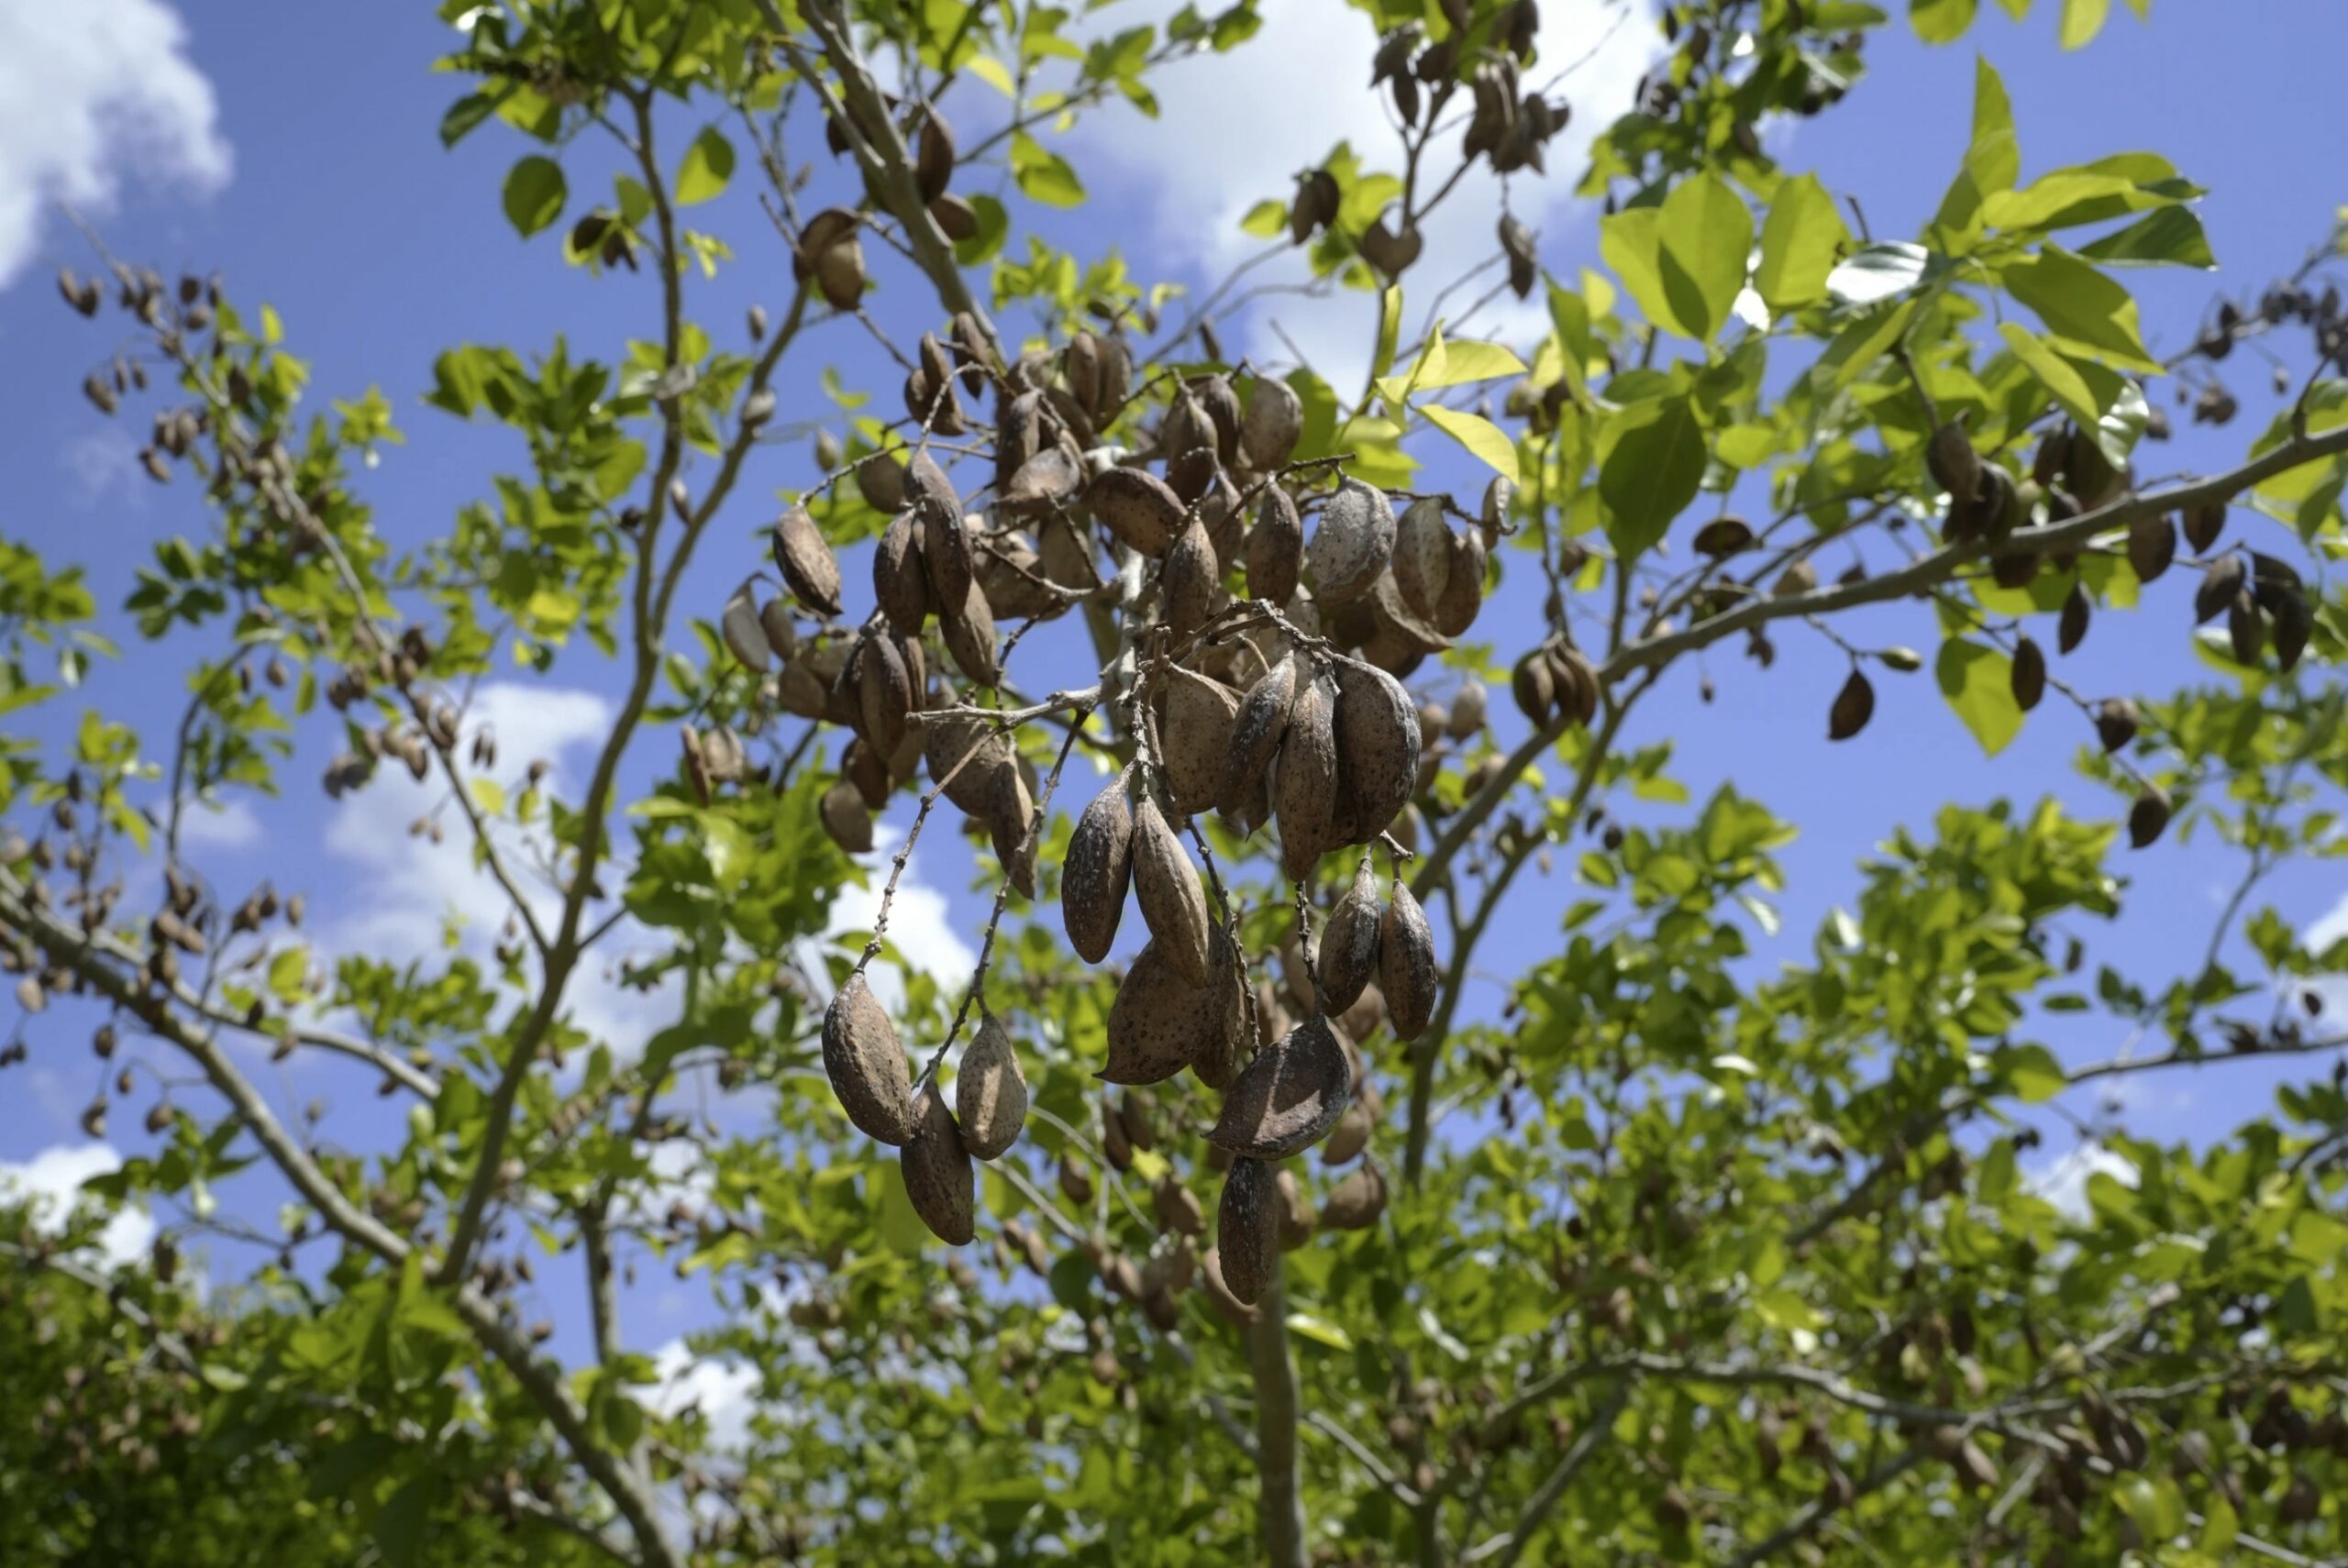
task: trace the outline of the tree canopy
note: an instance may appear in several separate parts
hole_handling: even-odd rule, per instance
[[[103,251],[59,280],[66,306],[105,325],[83,388],[174,503],[118,616],[94,602],[82,540],[0,541],[0,936],[18,1012],[0,1063],[99,1059],[83,1129],[130,1151],[72,1217],[0,1207],[0,1559],[102,1562],[739,1563],[2323,1562],[2348,1561],[2348,1044],[2324,1011],[2348,946],[2315,944],[2266,897],[2278,868],[2342,853],[2342,495],[2348,475],[2340,233],[2153,348],[2131,281],[2215,263],[2189,169],[2129,149],[2027,179],[2005,85],[1978,62],[1968,144],[1928,223],[1894,237],[1801,164],[1886,27],[1956,43],[1972,1],[1688,0],[1623,17],[1662,39],[1633,104],[1578,102],[1534,0],[1354,0],[1331,24],[1372,30],[1390,139],[1263,174],[1245,260],[1201,287],[1154,274],[1146,233],[1089,222],[1088,116],[1252,46],[1266,0],[1130,19],[1015,0],[449,0],[447,142],[510,148],[499,204],[537,266],[593,278],[599,306],[553,342],[435,346],[424,408],[312,378],[263,279],[174,278]],[[1959,800],[1916,757],[1901,820],[1814,932],[1783,929],[1790,819],[1738,780],[1691,790],[1673,743],[1714,701],[1780,712],[1776,745],[1838,769],[1894,707],[1944,706],[1988,755],[2032,725],[2077,735],[2077,772]],[[287,852],[257,886],[208,860],[198,813],[307,791],[416,800],[415,843],[464,845],[476,893],[427,953],[338,942],[372,894]],[[681,1403],[630,1310],[639,1270],[705,1282],[723,1311],[692,1353],[743,1379],[736,1409]],[[953,971],[905,939],[906,867],[959,827],[985,913]],[[2252,1072],[2273,1103],[2185,1142],[2130,1137],[2104,1092]],[[1264,337],[1257,272],[1358,307],[1360,384]],[[515,753],[483,692],[608,694],[584,767]],[[378,517],[371,469],[497,451],[448,519]],[[1511,194],[1464,276],[1423,264],[1469,177]],[[2091,636],[2193,672],[2158,689],[2091,690],[2065,659]],[[1587,202],[1597,265],[1575,268],[1520,215],[1536,182]],[[2044,1127],[2070,1122],[2103,1150],[2068,1196],[2032,1177]],[[162,728],[91,697],[113,666],[174,694]],[[105,1262],[97,1228],[134,1203],[159,1216],[150,1256]],[[2176,468],[2168,404],[2234,443],[2224,464]],[[2207,935],[2198,962],[2146,964],[2129,933],[2146,920]],[[1836,650],[1827,690],[1771,678],[1779,640]],[[2192,839],[2228,879],[2206,908],[2175,880]],[[2058,44],[2091,48],[2109,6],[2062,0]],[[1495,925],[1538,932],[1531,961],[1491,971]],[[767,293],[746,319],[707,303],[744,274]],[[594,989],[651,1008],[657,1028],[615,1027]]]

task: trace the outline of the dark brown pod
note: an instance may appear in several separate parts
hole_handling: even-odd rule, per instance
[[[1268,487],[1258,505],[1255,524],[1246,536],[1243,549],[1248,592],[1252,599],[1284,605],[1294,596],[1301,567],[1303,538],[1301,519],[1293,499],[1279,484]]]
[[[1257,1055],[1240,1074],[1225,1099],[1220,1119],[1207,1135],[1210,1142],[1234,1154],[1254,1160],[1279,1160],[1301,1152],[1326,1135],[1341,1115],[1353,1091],[1353,1076],[1344,1043],[1327,1018],[1316,1017],[1299,1025]]]
[[[840,575],[837,559],[803,506],[794,506],[787,510],[773,530],[772,554],[790,592],[809,611],[825,615],[840,614]]]
[[[1229,1055],[1245,1025],[1241,972],[1236,952],[1226,934],[1217,928],[1212,939],[1213,951],[1208,982],[1202,986],[1188,977],[1158,941],[1146,944],[1121,984],[1106,1025],[1108,1057],[1099,1075],[1107,1083],[1143,1085],[1165,1081],[1189,1066],[1211,1073]]]
[[[1341,784],[1335,725],[1335,688],[1326,679],[1315,679],[1299,691],[1279,753],[1274,788],[1276,817],[1281,839],[1283,869],[1291,879],[1309,880],[1320,856],[1338,845],[1337,819]]]
[[[2098,707],[2094,720],[2099,739],[2106,752],[2114,752],[2128,745],[2136,734],[2140,723],[2137,708],[2132,701],[2122,697],[2104,700]]]
[[[929,587],[931,603],[940,609],[964,602],[976,574],[977,563],[969,531],[958,512],[950,513],[925,498],[911,509],[920,531],[920,558]]]
[[[1378,984],[1386,1004],[1390,1023],[1398,1040],[1416,1040],[1430,1021],[1436,1001],[1440,980],[1431,927],[1420,904],[1407,886],[1397,878],[1379,930]]]
[[[1982,465],[1963,425],[1948,421],[1936,427],[1926,447],[1927,468],[1935,482],[1960,506],[1976,499]]]
[[[1168,552],[1160,576],[1160,620],[1177,639],[1185,636],[1203,623],[1212,609],[1220,580],[1213,544],[1204,525],[1195,517],[1182,530]]]
[[[2141,582],[2150,583],[2165,573],[2174,559],[2176,550],[2177,540],[2175,524],[2166,514],[2155,513],[2136,518],[2131,525],[2127,545],[2127,554],[2132,569]]]
[[[1238,705],[1236,697],[1219,682],[1179,666],[1170,667],[1158,690],[1158,719],[1163,767],[1178,812],[1191,814],[1213,809],[1223,778]]]
[[[2228,509],[2224,502],[2213,500],[2198,503],[2186,509],[2182,516],[2183,530],[2187,543],[2196,555],[2206,554],[2222,535]]]
[[[901,1150],[901,1169],[914,1209],[932,1232],[951,1246],[966,1245],[974,1239],[974,1165],[953,1117],[935,1086],[925,1088],[913,1108],[911,1135]]]
[[[1863,730],[1872,716],[1875,701],[1873,688],[1862,671],[1854,670],[1839,692],[1830,710],[1829,739],[1838,741],[1853,737]]]
[[[2061,608],[2058,619],[2058,652],[2066,655],[2075,650],[2084,639],[2089,627],[2090,605],[2082,584],[2075,582]]]
[[[844,981],[826,1011],[822,1043],[826,1074],[851,1122],[869,1136],[892,1145],[903,1145],[915,1132],[910,1069],[893,1025],[858,971]]]
[[[1245,696],[1234,724],[1231,748],[1217,799],[1218,809],[1228,814],[1242,812],[1264,787],[1268,767],[1285,734],[1297,695],[1299,674],[1294,656],[1284,654]]]
[[[876,602],[893,630],[908,637],[919,635],[930,610],[930,592],[923,559],[920,531],[914,511],[907,510],[896,513],[882,531],[874,551],[872,573]]]
[[[1512,695],[1520,711],[1534,728],[1545,728],[1550,721],[1555,703],[1555,678],[1549,664],[1542,650],[1536,648],[1522,657],[1512,669]]]
[[[2237,594],[2243,587],[2246,577],[2245,562],[2239,553],[2229,553],[2204,568],[2203,580],[2195,592],[2195,613],[2198,624],[2206,624],[2231,608]]]
[[[1370,856],[1362,856],[1350,889],[1336,903],[1321,935],[1316,977],[1321,1009],[1330,1014],[1341,1014],[1353,1005],[1378,973],[1382,912]]]
[[[1281,1205],[1276,1184],[1278,1173],[1275,1166],[1254,1158],[1235,1159],[1226,1176],[1218,1206],[1216,1247],[1209,1257],[1219,1263],[1222,1280],[1236,1301],[1251,1308],[1259,1298],[1278,1266]]]
[[[2228,634],[2232,655],[2237,663],[2247,666],[2259,664],[2265,642],[2265,629],[2264,617],[2252,593],[2243,590],[2237,592],[2228,609]]]
[[[970,581],[959,614],[939,606],[940,624],[948,653],[965,677],[980,687],[993,688],[999,678],[993,615],[975,579]]]
[[[2306,648],[2311,631],[2311,619],[2303,594],[2295,589],[2275,593],[2269,609],[2274,644],[2280,669],[2287,673],[2295,668]]]
[[[1170,547],[1184,525],[1185,509],[1174,491],[1157,477],[1137,468],[1112,468],[1092,480],[1085,498],[1095,518],[1120,541],[1144,556],[1159,557]]]
[[[1422,754],[1422,734],[1417,712],[1398,679],[1381,668],[1341,660],[1336,667],[1337,693],[1335,714],[1335,734],[1339,776],[1339,843],[1367,843],[1387,830],[1408,802],[1414,789]]]
[[[924,204],[936,202],[947,193],[957,159],[955,140],[948,124],[933,105],[925,110],[916,155],[915,171],[916,190]]]
[[[1716,518],[1700,527],[1694,537],[1692,547],[1697,553],[1716,559],[1724,558],[1750,547],[1754,538],[1753,529],[1743,518],[1731,515]]]
[[[1061,901],[1065,925],[1072,948],[1089,963],[1102,962],[1113,945],[1130,884],[1133,822],[1124,774],[1107,784],[1083,812],[1072,834],[1062,869]]]
[[[2043,698],[2046,680],[2046,664],[2043,650],[2033,640],[2023,636],[2018,641],[2010,670],[2010,690],[2018,706],[2024,712],[2033,711]]]
[[[1211,922],[1200,874],[1149,791],[1146,790],[1134,811],[1131,835],[1132,877],[1136,898],[1155,944],[1163,947],[1192,985],[1204,986],[1209,977]]]
[[[2132,804],[2128,823],[2132,847],[2143,848],[2156,841],[2165,830],[2171,817],[2172,806],[2168,795],[2157,786],[2146,784]]]

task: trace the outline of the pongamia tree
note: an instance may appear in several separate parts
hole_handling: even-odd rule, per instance
[[[51,1318],[83,1354],[10,1362],[7,1496],[105,1484],[161,1551],[185,1517],[148,1467],[204,1467],[272,1527],[297,1471],[327,1555],[354,1530],[391,1562],[478,1561],[482,1529],[631,1563],[1733,1562],[2313,1562],[2343,1556],[2346,1099],[2309,954],[2257,889],[2289,856],[2338,852],[2342,622],[2317,571],[2340,547],[2348,406],[2331,256],[2216,312],[2168,363],[2147,351],[2124,269],[2210,261],[2188,180],[2147,151],[2021,179],[2005,93],[1981,67],[1970,149],[1922,233],[1879,238],[1757,134],[1851,91],[1877,8],[1818,0],[1682,0],[1658,17],[1670,51],[1582,173],[1606,268],[1561,283],[1513,217],[1467,281],[1415,266],[1466,168],[1535,182],[1567,114],[1528,0],[1359,3],[1396,133],[1268,189],[1249,229],[1360,304],[1367,385],[1224,353],[1246,285],[1169,295],[1102,235],[1065,250],[1018,229],[1084,195],[1067,127],[1191,55],[1247,48],[1260,0],[1070,44],[1065,9],[941,0],[520,0],[463,6],[446,136],[516,139],[504,210],[609,302],[555,345],[449,348],[401,462],[458,418],[510,426],[513,462],[427,544],[393,547],[371,514],[362,462],[394,433],[380,396],[317,410],[275,318],[110,258],[62,281],[69,304],[136,335],[85,386],[102,414],[154,425],[145,464],[209,531],[160,547],[127,609],[148,646],[120,656],[188,693],[173,734],[72,712],[92,605],[70,562],[9,550],[7,707],[67,712],[8,750],[0,918],[24,1015],[15,1056],[110,1055],[155,1139],[99,1195],[170,1203],[253,1165],[283,1184],[282,1213],[165,1208],[175,1246],[231,1224],[285,1253],[206,1307],[48,1276],[76,1254],[35,1237],[12,1245],[4,1344]],[[1877,701],[1946,700],[1993,750],[2023,724],[2073,726],[2108,812],[1936,800],[1933,783],[1813,943],[1755,947],[1791,825],[1744,793],[1676,794],[1654,692],[1695,688],[1701,650],[1815,634],[1849,656],[1842,688],[1796,695],[1787,746],[1863,747]],[[310,945],[321,912],[363,886],[222,886],[179,831],[204,804],[295,789],[361,792],[408,771],[511,908],[495,937],[409,963]],[[2123,1143],[2139,1174],[2058,1209],[2020,1176],[2030,1109],[2126,1075],[2217,1073],[2243,1057],[2298,1066],[2270,1115],[2196,1147]],[[728,1317],[698,1344],[756,1368],[759,1411],[737,1439],[647,1399],[654,1366],[621,1314],[628,1272],[651,1262],[707,1273]],[[993,897],[975,971],[873,986],[906,856],[960,815]],[[2188,827],[2230,845],[2243,873],[2198,968],[2149,974],[2098,935]],[[468,693],[514,668],[615,690],[618,718],[581,778],[501,753]],[[2231,468],[2155,480],[2170,381],[2216,425],[2237,414],[2218,365],[2254,335],[2307,367]],[[2177,692],[2077,690],[2049,657],[2093,636],[2203,645],[2205,682]],[[576,992],[624,941],[626,977],[677,1004],[649,1039],[594,1038]],[[258,1063],[338,1063],[384,1098],[318,1122],[281,1114]],[[1462,985],[1500,910],[1557,933],[1498,1007],[1462,1005]],[[882,812],[902,826],[871,931],[824,936]],[[1501,287],[1549,304],[1538,341],[1485,342],[1458,324]],[[727,270],[769,281],[771,307],[714,320],[696,297]],[[693,204],[749,181],[770,226],[701,232]],[[2057,1055],[2049,1021],[2107,1025],[2109,1060]],[[888,384],[825,378],[813,327]],[[1919,28],[1961,34],[1971,6],[1918,6]],[[1510,579],[1538,613],[1479,616]]]

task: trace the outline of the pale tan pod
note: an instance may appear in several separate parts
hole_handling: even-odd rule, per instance
[[[1312,1206],[1303,1194],[1301,1185],[1290,1171],[1280,1170],[1275,1185],[1278,1217],[1278,1245],[1281,1251],[1292,1251],[1308,1242],[1316,1227],[1317,1218]]]
[[[772,539],[773,557],[790,591],[808,611],[827,616],[840,613],[840,573],[836,558],[803,505],[788,509],[774,528]]]
[[[1300,683],[1294,655],[1285,653],[1242,699],[1233,727],[1231,747],[1217,796],[1217,806],[1227,814],[1244,811],[1264,788],[1269,766],[1287,730]]]
[[[1255,1308],[1248,1303],[1241,1301],[1229,1286],[1224,1275],[1219,1248],[1210,1247],[1202,1257],[1202,1286],[1211,1303],[1218,1313],[1234,1325],[1244,1328],[1252,1326],[1257,1315]]]
[[[759,612],[760,630],[770,650],[778,660],[788,662],[796,655],[798,647],[797,633],[788,602],[782,598],[768,600]]]
[[[1278,1268],[1281,1205],[1276,1185],[1279,1174],[1275,1166],[1257,1159],[1235,1159],[1225,1177],[1218,1207],[1215,1256],[1224,1284],[1237,1302],[1253,1307]]]
[[[1328,1019],[1317,1016],[1299,1025],[1273,1045],[1258,1054],[1241,1074],[1226,1096],[1220,1119],[1207,1135],[1210,1142],[1246,1158],[1279,1160],[1301,1152],[1328,1134],[1352,1096],[1353,1076],[1344,1043]]]
[[[1225,931],[1218,927],[1213,933],[1209,992],[1218,1004],[1206,1021],[1194,1045],[1191,1064],[1192,1074],[1206,1087],[1220,1091],[1230,1088],[1246,1061],[1246,979],[1237,949]]]
[[[906,471],[913,504],[927,503],[939,509],[944,515],[958,520],[963,516],[963,508],[958,492],[942,469],[926,450],[917,450],[908,461]]]
[[[1191,814],[1213,809],[1228,760],[1239,700],[1226,686],[1177,665],[1168,668],[1159,690],[1159,735],[1164,767],[1178,811]]]
[[[1281,486],[1268,486],[1257,506],[1256,518],[1245,539],[1242,551],[1250,598],[1283,605],[1295,594],[1302,562],[1303,536],[1301,519],[1294,501]]]
[[[912,1132],[901,1150],[901,1169],[914,1209],[932,1232],[951,1246],[967,1245],[974,1237],[975,1170],[956,1121],[935,1086],[925,1088],[912,1110]]]
[[[996,770],[1011,766],[1010,744],[985,720],[963,715],[932,714],[923,720],[923,753],[933,784],[943,784],[945,797],[963,812],[977,814],[990,810],[994,793]]]
[[[1434,629],[1446,638],[1463,636],[1472,626],[1480,611],[1486,575],[1486,547],[1479,533],[1471,529],[1453,537],[1452,557],[1446,574],[1444,591],[1430,619]]]
[[[958,1066],[956,1081],[956,1110],[964,1145],[971,1155],[982,1160],[992,1160],[1012,1148],[1022,1130],[1028,1105],[1028,1091],[1016,1051],[1002,1024],[990,1014],[983,1017]]]
[[[1064,923],[1072,947],[1088,963],[1101,963],[1113,944],[1130,883],[1133,826],[1125,774],[1121,773],[1105,786],[1084,811],[1073,830],[1062,866],[1060,894]]]
[[[1184,523],[1184,508],[1173,491],[1154,475],[1135,468],[1113,467],[1094,479],[1086,492],[1086,501],[1094,516],[1120,541],[1145,556],[1160,556],[1170,547]]]
[[[993,616],[974,578],[970,582],[958,613],[940,608],[941,627],[948,652],[965,677],[981,688],[993,688],[999,679]]]
[[[984,543],[978,551],[977,581],[996,620],[1051,619],[1064,611],[1068,603],[1042,579],[1040,557],[1033,546],[1018,534],[1004,534]]]
[[[969,533],[959,512],[948,512],[926,498],[912,509],[920,532],[920,558],[928,583],[932,603],[942,608],[965,602],[976,573],[976,558]]]
[[[1377,973],[1382,912],[1376,877],[1368,855],[1363,855],[1349,890],[1337,900],[1323,931],[1317,958],[1317,977],[1321,1008],[1331,1013],[1343,1014],[1355,1004]]]
[[[1404,1041],[1416,1039],[1431,1020],[1440,982],[1431,928],[1416,899],[1398,878],[1383,919],[1380,934],[1379,985],[1396,1036]]]
[[[1454,741],[1467,741],[1483,728],[1488,710],[1487,691],[1482,682],[1471,676],[1466,679],[1454,700],[1447,716],[1446,732]]]
[[[770,667],[771,653],[759,613],[752,582],[747,580],[729,596],[722,612],[720,624],[722,637],[734,657],[748,669],[761,673]]]
[[[1018,767],[999,768],[988,815],[992,847],[1008,880],[1024,897],[1033,900],[1036,890],[1036,846],[1033,823],[1034,802],[1025,779]]]
[[[1348,1231],[1368,1229],[1375,1226],[1386,1205],[1387,1188],[1384,1177],[1375,1164],[1367,1164],[1341,1178],[1321,1205],[1318,1220],[1321,1226],[1334,1230]]]
[[[1305,552],[1306,566],[1313,583],[1315,597],[1324,606],[1341,604],[1368,591],[1391,558],[1397,525],[1388,498],[1379,491],[1348,476],[1323,509]]]
[[[1276,469],[1290,459],[1302,433],[1303,411],[1300,396],[1287,382],[1269,376],[1257,376],[1253,386],[1240,432],[1240,447],[1249,466],[1261,473]]]
[[[1339,1025],[1348,1038],[1357,1042],[1368,1040],[1386,1021],[1386,1010],[1382,993],[1376,981],[1365,986],[1359,996],[1338,1018]],[[1365,1082],[1364,1088],[1368,1092],[1371,1087]]]
[[[921,530],[916,511],[909,509],[894,513],[877,542],[871,569],[876,602],[894,631],[908,636],[918,635],[931,609],[931,592],[923,557]]]
[[[1343,1114],[1321,1151],[1323,1164],[1332,1166],[1341,1165],[1354,1159],[1367,1147],[1374,1124],[1371,1113],[1357,1099]]]
[[[1168,552],[1160,575],[1160,620],[1176,638],[1183,637],[1199,626],[1212,611],[1214,594],[1220,584],[1214,545],[1203,523],[1195,517],[1182,530]]]
[[[1021,463],[1002,493],[1002,506],[1010,513],[1022,516],[1050,512],[1072,499],[1085,482],[1081,464],[1065,448],[1056,445],[1043,448]]]
[[[882,757],[892,755],[903,739],[905,724],[914,706],[910,673],[895,644],[886,635],[867,637],[856,656],[858,696],[863,733]]]
[[[804,664],[792,663],[780,671],[775,687],[777,705],[784,712],[802,718],[819,719],[825,716],[827,705],[827,691],[823,682]]]
[[[1202,1235],[1204,1231],[1204,1217],[1199,1200],[1170,1170],[1152,1187],[1153,1210],[1162,1230],[1188,1237]]]
[[[1280,834],[1283,871],[1293,879],[1309,879],[1320,856],[1337,845],[1336,822],[1339,807],[1339,767],[1335,725],[1335,685],[1324,677],[1310,681],[1299,693],[1278,756],[1274,805]]]
[[[1389,827],[1414,793],[1421,759],[1422,739],[1416,710],[1399,679],[1370,665],[1341,660],[1336,665],[1337,693],[1334,719],[1343,798],[1339,810],[1344,842],[1368,842]]]
[[[872,816],[855,784],[843,779],[828,788],[819,803],[819,816],[827,834],[841,849],[852,855],[869,853],[873,845]]]
[[[859,971],[844,980],[826,1011],[821,1044],[826,1075],[851,1122],[866,1134],[886,1143],[903,1146],[914,1132],[910,1069],[895,1029]]]
[[[1452,535],[1445,520],[1443,502],[1430,496],[1412,502],[1398,521],[1391,567],[1394,581],[1404,603],[1420,618],[1433,622],[1447,582],[1452,556]]]
[[[1038,525],[1038,552],[1043,575],[1057,586],[1090,592],[1100,587],[1100,579],[1091,542],[1077,523],[1066,514],[1055,514]]]
[[[1132,844],[1134,885],[1139,907],[1154,940],[1193,986],[1205,987],[1209,977],[1209,933],[1211,926],[1205,895],[1199,872],[1157,804],[1153,793],[1145,790],[1135,810]]]
[[[885,513],[897,512],[903,507],[906,490],[906,472],[903,463],[892,452],[879,452],[866,458],[858,464],[854,476],[856,485],[864,501],[875,510]]]

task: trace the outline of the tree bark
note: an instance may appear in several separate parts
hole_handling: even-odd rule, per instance
[[[1257,1319],[1247,1334],[1256,1390],[1260,1507],[1266,1562],[1273,1568],[1306,1568],[1306,1518],[1299,1482],[1299,1389],[1285,1322],[1284,1284],[1277,1263],[1257,1304]]]

